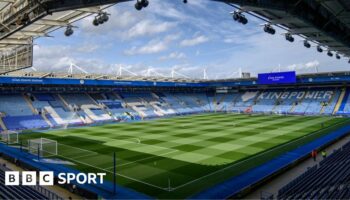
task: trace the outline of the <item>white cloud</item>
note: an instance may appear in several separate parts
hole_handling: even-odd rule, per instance
[[[186,39],[182,41],[181,40],[180,46],[187,47],[191,46],[195,46],[206,42],[209,41],[209,38],[205,37],[207,36],[201,35],[199,36],[195,36],[195,37],[190,39]]]
[[[112,33],[127,29],[128,28],[140,20],[138,16],[132,11],[121,11],[116,8],[115,6],[108,9],[107,12],[111,14],[109,21],[96,27],[92,23],[95,16],[90,16],[81,20],[78,25],[82,33],[88,35],[100,36],[109,35]]]
[[[127,55],[150,54],[153,54],[162,52],[168,49],[171,42],[178,39],[181,36],[178,34],[172,34],[174,35],[169,35],[165,37],[162,39],[155,39],[150,41],[146,44],[142,46],[133,46],[133,47],[123,52]]]
[[[176,65],[183,74],[202,74],[203,68],[207,68],[209,77],[219,77],[224,78],[228,77],[240,67],[245,71],[253,74],[270,71],[281,65],[283,70],[295,69],[299,71],[312,71],[317,66],[322,71],[346,70],[348,66],[346,59],[337,60],[318,53],[313,49],[305,49],[298,39],[293,43],[286,42],[280,35],[284,31],[277,29],[278,33],[273,36],[264,33],[259,25],[261,21],[248,16],[249,23],[245,26],[235,23],[229,14],[231,7],[226,5],[205,0],[192,0],[186,6],[175,1],[151,0],[148,8],[138,13],[133,7],[134,2],[119,4],[108,9],[111,14],[109,21],[97,27],[92,25],[93,16],[83,19],[75,24],[79,27],[71,38],[64,37],[62,33],[53,33],[55,39],[45,38],[37,40],[36,44],[43,44],[40,48],[35,47],[34,65],[38,68],[48,71],[66,71],[70,61],[95,73],[107,73],[111,69],[115,68],[115,62],[125,63],[133,68],[143,70],[150,66],[163,65],[156,68],[166,74]],[[124,55],[145,55],[139,59],[132,59]],[[203,44],[198,48],[180,48],[193,46]]]
[[[156,20],[145,20],[141,21],[132,27],[125,33],[124,37],[128,39],[129,39],[142,36],[150,36],[161,33],[166,32],[173,28],[175,25],[176,27],[176,23],[165,22],[161,22]]]
[[[89,43],[91,44],[84,44],[76,48],[76,51],[78,51],[82,53],[91,53],[96,51],[102,47],[100,45]]]
[[[135,47],[135,46],[130,49],[126,50],[125,53],[127,55],[147,54],[152,54],[161,52],[167,49],[168,47],[166,42],[164,41],[159,41],[153,40],[151,41],[145,45],[140,47]]]
[[[185,59],[187,57],[186,54],[185,54],[181,52],[173,52],[168,55],[160,57],[159,60],[163,60],[178,59]]]
[[[79,66],[85,70],[91,73],[97,73],[106,74],[111,73],[116,71],[116,65],[106,63],[101,60],[92,58],[87,58],[77,57],[77,55],[71,52],[75,52],[73,47],[69,46],[58,45],[52,46],[40,46],[36,45],[34,48],[34,53],[35,59],[33,65],[38,71],[49,72],[67,72],[69,67],[71,63],[73,63]],[[76,73],[82,73],[81,71],[75,70]]]
[[[306,72],[317,72],[318,70],[319,65],[320,67],[320,62],[317,60],[313,60],[315,61],[312,61],[305,63],[294,64],[287,66],[287,69],[296,71],[301,73]]]

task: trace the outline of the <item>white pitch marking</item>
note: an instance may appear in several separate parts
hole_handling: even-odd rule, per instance
[[[120,167],[128,165],[142,161],[150,159],[157,157],[162,156],[173,153],[177,152],[179,150],[175,150],[170,152],[165,153],[155,156],[153,156],[145,158],[130,162],[119,165],[116,165],[116,167]],[[106,168],[104,168],[108,170],[109,169],[113,169],[114,167],[114,166]]]
[[[160,189],[164,191],[167,191],[167,189],[161,187],[156,185],[154,185],[150,183],[145,182],[131,177],[118,173],[116,173],[116,175],[126,178],[130,180],[136,181],[137,182],[142,183],[149,186]],[[80,163],[80,164],[92,167],[103,171],[108,172],[113,174],[113,172],[99,167],[95,166],[82,162],[74,160],[73,159],[62,156],[59,156],[64,158],[66,158],[64,159],[70,160],[76,163]]]

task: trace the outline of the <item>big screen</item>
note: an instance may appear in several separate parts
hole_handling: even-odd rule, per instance
[[[284,72],[266,73],[258,74],[258,83],[261,84],[285,84],[296,83],[296,72],[294,71],[290,71],[288,72]]]

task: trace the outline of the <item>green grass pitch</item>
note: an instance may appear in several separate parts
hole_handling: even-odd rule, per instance
[[[86,172],[108,172],[108,179],[112,180],[113,163],[112,154],[116,151],[117,159],[117,180],[118,184],[131,188],[157,198],[184,198],[249,169],[297,146],[317,138],[347,120],[342,118],[265,115],[221,114],[203,114],[130,123],[111,124],[100,126],[57,130],[40,133],[21,134],[20,139],[25,144],[25,140],[43,137],[58,141],[58,157],[74,163],[73,167]]]

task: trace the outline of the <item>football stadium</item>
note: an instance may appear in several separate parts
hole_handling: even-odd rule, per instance
[[[77,51],[90,55],[89,49],[70,47],[64,40],[82,32],[87,20],[90,28],[106,26],[121,4],[127,11],[119,19],[133,21],[132,13],[141,13],[141,19],[164,1],[150,0],[66,0],[5,0],[0,2],[0,128],[0,199],[46,200],[81,199],[350,199],[350,193],[350,135],[350,70],[337,70],[330,66],[320,72],[316,66],[305,65],[307,69],[316,68],[313,72],[301,73],[297,67],[284,70],[261,70],[254,75],[249,67],[239,71],[237,76],[211,78],[206,68],[200,78],[172,68],[169,76],[150,68],[139,73],[127,67],[119,66],[117,74],[109,73],[107,68],[101,70],[107,73],[90,73],[88,67],[65,63],[69,72],[51,70],[51,60],[62,58]],[[161,9],[166,13],[166,20],[176,15],[176,9],[206,9],[217,4],[235,10],[229,14],[232,26],[239,26],[241,31],[249,21],[263,27],[247,27],[271,37],[279,37],[276,31],[280,32],[284,43],[293,43],[305,49],[316,48],[310,55],[325,57],[327,64],[350,63],[350,3],[345,0],[311,1],[303,0],[279,1],[209,0],[191,1],[184,0],[163,5],[182,5],[190,8],[169,7],[165,9],[160,8],[151,15],[158,16]],[[178,42],[179,48],[191,47],[210,39],[195,33],[199,40],[185,40]],[[50,54],[35,47],[49,45],[53,42],[62,43],[65,48],[61,49],[55,46],[57,53]],[[155,60],[161,63],[169,59],[188,60],[187,55],[177,52]],[[141,29],[136,29],[126,35],[116,35],[123,40],[132,43]],[[125,53],[123,57],[139,55],[148,49],[135,47]],[[164,30],[156,26],[143,34],[158,34]],[[177,42],[179,36],[164,36],[165,43]],[[64,38],[42,43],[56,35],[62,29]],[[149,58],[140,56],[132,58],[144,63]],[[200,59],[212,59],[211,55],[203,54]],[[214,70],[230,74],[217,66]],[[249,50],[235,43],[243,52]],[[48,55],[49,59],[42,61],[42,55]],[[159,46],[155,38],[150,43]],[[254,60],[256,55],[251,55],[247,60]],[[267,61],[269,52],[263,51]],[[169,30],[176,27],[167,23]],[[86,63],[93,62],[85,56]],[[119,26],[115,21],[110,27]],[[40,64],[49,70],[41,69]],[[196,56],[201,55],[197,49]]]

